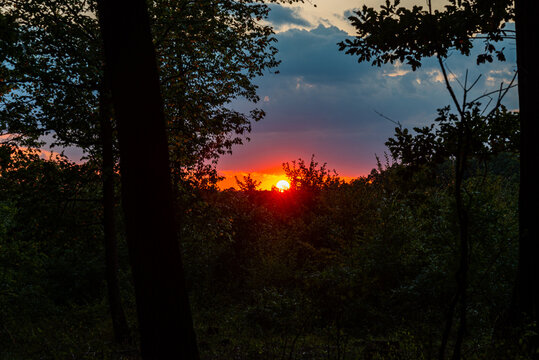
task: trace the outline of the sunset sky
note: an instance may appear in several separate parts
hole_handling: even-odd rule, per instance
[[[227,179],[219,184],[222,189],[236,185],[234,176],[241,178],[249,173],[255,179],[261,181],[263,189],[269,189],[284,177],[282,163],[300,159],[309,160],[313,154],[319,163],[325,163],[346,180],[368,174],[376,165],[376,154],[383,160],[386,140],[393,135],[395,125],[377,113],[383,114],[409,128],[433,123],[437,109],[450,104],[451,100],[443,82],[437,61],[430,59],[425,60],[422,67],[413,73],[408,66],[400,64],[373,67],[366,63],[358,64],[355,58],[338,51],[337,43],[353,35],[354,31],[347,19],[354,9],[366,4],[377,8],[386,0],[305,0],[305,4],[285,5],[272,4],[269,20],[276,32],[278,57],[282,62],[278,69],[280,74],[268,73],[258,79],[260,103],[254,105],[237,99],[231,105],[235,110],[247,112],[256,106],[266,111],[266,118],[252,126],[251,141],[233,148],[233,154],[224,156],[219,160],[218,171]],[[509,83],[516,66],[515,41],[507,41],[504,45],[507,61],[477,66],[475,54],[467,58],[454,52],[447,60],[447,67],[461,81],[467,68],[471,79],[483,74],[472,95],[478,95],[498,88],[501,82]],[[513,89],[507,94],[504,103],[510,110],[518,109],[517,91]],[[425,5],[425,0],[402,0],[400,6]],[[65,152],[71,159],[79,159],[82,153],[77,149],[70,148]],[[434,8],[444,4],[445,0],[433,0]],[[484,45],[478,39],[476,51],[481,51]],[[453,80],[455,89],[460,92],[457,82]]]
[[[378,115],[379,112],[409,128],[429,124],[434,120],[436,109],[451,104],[436,61],[428,60],[414,73],[405,65],[388,65],[378,68],[365,64],[358,64],[355,58],[338,51],[337,43],[354,33],[347,20],[352,10],[365,4],[378,7],[382,0],[313,0],[317,7],[308,3],[292,6],[272,5],[270,20],[277,32],[280,65],[278,74],[267,74],[257,81],[261,103],[257,105],[267,112],[266,119],[254,124],[250,142],[234,148],[232,155],[222,157],[218,166],[220,174],[229,178],[220,185],[224,188],[235,184],[234,177],[249,173],[262,182],[262,187],[268,189],[283,177],[281,163],[302,158],[308,161],[313,153],[317,162],[325,163],[346,179],[368,174],[376,164],[376,154],[382,158],[386,150],[384,143],[393,133],[395,125]],[[507,62],[477,66],[475,56],[466,57],[453,53],[447,61],[448,68],[461,80],[467,68],[471,78],[483,74],[474,92],[478,97],[484,92],[499,87],[501,81],[509,82],[516,67],[514,40],[505,43]],[[510,109],[517,109],[517,94],[515,89],[506,96],[505,105]],[[253,105],[238,101],[232,105],[238,110],[250,110]],[[424,5],[424,1],[402,0],[401,6]],[[477,49],[482,50],[482,43],[477,41]]]

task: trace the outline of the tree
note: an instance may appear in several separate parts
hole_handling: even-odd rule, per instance
[[[203,164],[231,150],[232,145],[241,143],[242,139],[250,130],[250,122],[260,120],[265,113],[256,109],[247,114],[234,111],[228,105],[231,99],[241,97],[253,103],[259,100],[253,79],[278,65],[272,27],[261,24],[260,20],[267,16],[269,9],[264,3],[245,3],[228,0],[180,1],[157,0],[150,2],[151,19],[160,70],[160,78],[166,105],[166,112],[174,163],[179,174],[204,168]],[[97,21],[95,17],[95,0],[76,1],[70,0],[36,0],[32,1],[6,0],[2,10],[4,27],[8,29],[10,23],[17,24],[13,32],[7,30],[2,49],[5,60],[2,64],[2,85],[19,90],[2,98],[1,116],[2,130],[18,134],[27,141],[49,133],[58,145],[76,145],[93,154],[99,155],[98,102],[98,92],[102,87],[102,53]],[[177,160],[178,153],[185,154]]]
[[[327,169],[327,164],[325,163],[319,166],[319,163],[314,160],[314,156],[313,154],[308,166],[302,158],[297,161],[292,161],[291,164],[287,162],[282,164],[284,172],[290,183],[290,190],[299,190],[312,193],[320,192],[320,190],[327,189],[333,185],[339,184],[340,180],[335,170],[331,171]]]
[[[13,133],[21,143],[39,145],[40,136],[50,134],[58,145],[75,145],[87,150],[92,158],[102,160],[103,188],[105,212],[104,225],[106,234],[113,233],[111,172],[117,161],[114,136],[113,113],[109,111],[110,89],[102,68],[103,54],[98,22],[96,16],[97,2],[93,0],[82,1],[64,0],[38,0],[30,1],[6,0],[1,10],[1,27],[9,30],[2,39],[1,90],[0,122],[2,131]],[[227,0],[218,2],[166,1],[151,1],[150,8],[158,54],[162,91],[167,102],[166,114],[169,125],[169,140],[173,147],[176,180],[196,169],[209,174],[205,161],[230,150],[231,146],[241,142],[241,136],[250,130],[250,121],[259,119],[264,115],[259,109],[245,115],[226,108],[226,104],[233,98],[240,96],[254,102],[258,100],[252,79],[262,74],[262,70],[277,66],[271,28],[258,23],[269,11],[264,2],[253,4]],[[114,266],[114,240],[106,235],[109,265]],[[109,283],[118,283],[112,279]]]
[[[39,152],[8,145],[0,145],[0,254],[0,280],[2,287],[0,294],[0,316],[3,322],[0,338],[2,353],[10,356],[27,358],[63,356],[70,357],[69,353],[86,353],[91,345],[81,338],[92,341],[91,323],[107,321],[107,314],[90,310],[91,316],[79,322],[74,319],[72,309],[78,308],[95,309],[92,304],[103,304],[104,282],[102,231],[99,220],[103,213],[98,202],[92,201],[99,191],[100,181],[95,163],[77,164],[60,155],[46,155]],[[69,347],[62,339],[65,335],[71,339]],[[67,321],[71,323],[67,329],[61,325]],[[46,346],[53,339],[54,345]]]
[[[456,148],[458,117],[450,112],[450,106],[438,110],[438,116],[434,119],[435,123],[421,128],[414,127],[412,132],[401,126],[395,128],[395,135],[385,143],[389,150],[392,158],[411,171],[416,171],[425,166],[432,167],[440,164],[455,156]],[[480,113],[480,109],[476,106],[472,115],[469,120],[470,131],[471,135],[470,156],[480,159],[484,159],[503,152],[518,153],[519,145],[519,118],[518,113],[508,111],[503,105],[495,115],[487,118]]]
[[[126,229],[137,298],[137,309],[141,334],[141,349],[143,358],[151,359],[164,357],[199,358],[184,280],[180,251],[176,231],[168,155],[168,144],[163,103],[160,93],[160,84],[155,52],[150,29],[149,15],[144,0],[115,2],[103,0],[100,4],[99,14],[105,51],[106,73],[111,79],[112,96],[118,127],[121,167],[123,205],[126,219]],[[147,151],[140,153],[140,143],[148,143]]]
[[[269,8],[262,3],[251,3],[226,0],[212,1],[176,1],[160,0],[148,2],[153,16],[152,26],[160,71],[160,76],[171,149],[171,159],[174,169],[174,183],[187,179],[195,183],[200,176],[211,176],[215,173],[214,164],[220,155],[231,151],[233,145],[242,143],[244,137],[250,132],[251,122],[260,120],[264,115],[263,111],[255,109],[247,113],[235,112],[229,104],[232,98],[243,98],[255,104],[259,99],[253,79],[278,65],[275,57],[277,50],[273,45],[275,41],[272,28],[258,21],[267,16]]]
[[[41,135],[52,135],[54,145],[75,145],[88,152],[90,159],[100,162],[103,181],[104,235],[107,253],[107,275],[115,337],[122,342],[127,338],[127,328],[120,302],[115,273],[117,268],[114,221],[114,169],[118,160],[113,113],[110,108],[110,88],[102,68],[103,53],[96,15],[96,0],[36,0],[30,1],[6,0],[1,10],[2,44],[0,129],[15,135],[20,144],[39,145]],[[158,53],[161,87],[167,106],[165,110],[176,185],[188,178],[196,184],[200,176],[210,176],[210,182],[217,179],[214,166],[208,165],[208,160],[216,161],[219,155],[231,150],[232,145],[241,143],[244,135],[250,131],[250,122],[263,118],[263,112],[255,109],[249,115],[230,110],[227,105],[233,97],[243,97],[252,102],[259,101],[253,79],[264,71],[277,65],[271,27],[260,24],[259,20],[267,16],[269,9],[264,3],[254,4],[231,1],[170,1],[160,0],[150,2],[151,17]]]
[[[2,80],[3,84],[11,90],[2,97],[0,112],[0,122],[3,131],[9,131],[19,143],[35,146],[41,145],[40,136],[53,135],[52,145],[68,146],[75,145],[88,152],[91,160],[100,164],[102,177],[103,233],[106,256],[106,276],[112,321],[116,342],[125,343],[130,337],[121,302],[117,274],[118,269],[116,249],[114,182],[113,168],[117,158],[115,154],[112,121],[108,88],[101,67],[101,44],[96,20],[89,15],[96,10],[93,1],[52,0],[38,0],[28,2],[6,1],[2,13],[15,24],[14,33],[4,44],[7,54],[4,64],[6,73]]]
[[[247,192],[245,193],[251,194],[255,192],[261,184],[261,183],[262,182],[252,178],[250,172],[247,176],[243,176],[243,180],[238,179],[237,175],[236,177],[235,175],[235,179],[240,191]]]
[[[396,128],[396,139],[390,138],[386,144],[390,150],[394,159],[401,161],[402,169],[407,176],[403,181],[410,182],[410,174],[428,170],[430,183],[435,182],[435,178],[440,172],[439,168],[442,163],[450,161],[454,163],[454,190],[455,208],[459,226],[460,253],[458,270],[456,274],[457,289],[448,307],[447,316],[440,349],[440,358],[445,357],[445,351],[453,325],[453,318],[459,304],[458,328],[453,355],[454,359],[459,358],[467,322],[469,271],[472,255],[470,212],[475,197],[469,194],[465,184],[467,179],[473,172],[473,166],[469,166],[471,161],[482,162],[502,151],[510,152],[518,150],[516,144],[511,142],[518,134],[518,115],[508,113],[503,107],[494,117],[482,115],[480,107],[476,104],[468,104],[462,108],[468,108],[462,117],[451,113],[449,107],[438,110],[439,115],[436,119],[437,127],[433,125],[414,129],[417,133],[414,137],[406,129]],[[496,125],[502,122],[508,126],[502,129]],[[413,188],[419,184],[412,184]],[[429,185],[423,183],[419,186]],[[499,134],[496,130],[502,130]]]
[[[444,11],[433,10],[428,2],[429,8],[425,9],[421,6],[414,6],[411,10],[400,6],[400,0],[387,0],[379,12],[365,5],[348,19],[358,32],[353,40],[347,39],[339,44],[340,50],[357,57],[359,62],[372,61],[372,65],[379,66],[397,61],[409,64],[414,71],[421,66],[421,60],[426,57],[439,56],[443,59],[447,57],[450,49],[454,49],[468,56],[475,40],[484,40],[485,52],[477,58],[477,63],[492,62],[494,54],[499,60],[505,60],[504,49],[498,50],[495,43],[508,37],[514,37],[514,31],[506,28],[506,23],[514,18],[512,0],[448,0]]]
[[[496,48],[495,43],[507,37],[514,37],[514,31],[505,28],[506,22],[516,19],[517,59],[519,73],[519,95],[525,92],[526,96],[519,97],[520,107],[526,108],[532,105],[527,95],[537,93],[537,86],[539,79],[535,73],[530,73],[525,82],[521,83],[523,64],[531,59],[531,40],[535,39],[531,24],[531,17],[535,10],[534,5],[520,5],[517,1],[515,14],[510,0],[489,1],[477,0],[450,0],[444,11],[432,10],[431,6],[426,10],[419,6],[408,9],[398,6],[400,1],[396,0],[392,3],[388,0],[379,12],[365,6],[349,19],[359,33],[354,40],[348,39],[340,43],[340,50],[346,50],[347,54],[358,56],[358,61],[371,61],[374,66],[397,61],[406,62],[415,70],[421,66],[421,60],[425,57],[436,56],[440,65],[446,85],[464,126],[464,135],[471,141],[467,118],[467,110],[474,106],[474,101],[468,101],[466,96],[470,88],[465,83],[463,101],[459,102],[449,82],[444,63],[450,49],[454,49],[468,56],[474,40],[484,39],[485,51],[477,57],[477,63],[492,62],[494,54],[501,61],[506,60],[503,51]],[[528,141],[523,129],[533,130],[530,124],[534,122],[531,113],[521,112],[520,152],[521,156],[521,199],[519,203],[520,223],[520,247],[528,250],[525,255],[522,251],[519,260],[519,268],[515,289],[516,299],[513,303],[515,318],[525,314],[533,321],[537,321],[537,307],[539,303],[539,284],[531,280],[537,276],[539,268],[532,264],[539,253],[539,245],[535,245],[539,240],[539,234],[533,233],[533,218],[537,218],[539,214],[525,199],[537,199],[539,190],[530,186],[532,166],[526,159],[529,154],[537,154],[538,148]],[[456,185],[461,183],[458,179],[458,173],[465,169],[468,150],[459,146],[464,162],[460,162],[458,155],[456,159],[457,177]],[[452,358],[460,358],[460,344],[462,336],[460,329]],[[466,280],[461,277],[458,293],[462,300],[461,308],[465,306],[465,291],[460,284]],[[456,190],[457,208],[465,209],[459,203],[460,191]],[[522,34],[521,25],[532,34],[529,38]],[[443,336],[440,357],[443,357],[446,335]],[[500,88],[497,94],[502,95],[513,85],[511,84],[504,89]],[[465,264],[466,254],[461,253],[461,264]],[[465,314],[460,313],[461,323],[465,321]],[[465,242],[460,244],[463,252],[467,246]],[[501,96],[499,96],[495,109],[500,105]],[[458,216],[462,223],[466,221],[465,217]],[[531,6],[523,12],[521,6]],[[464,272],[459,269],[458,279]],[[465,234],[461,232],[461,240],[465,239]],[[531,62],[527,68],[532,69]]]
[[[141,338],[141,351],[143,359],[155,359],[169,357],[183,359],[198,359],[198,354],[184,278],[180,251],[174,218],[174,209],[168,157],[168,142],[155,53],[150,30],[149,18],[145,1],[102,1],[99,13],[105,52],[106,73],[110,75],[113,104],[117,119],[121,162],[122,196],[126,222],[126,229],[137,302],[137,309]],[[140,152],[140,143],[148,143],[146,151]]]
[[[518,85],[520,120],[520,179],[519,202],[519,260],[513,305],[513,310],[516,316],[527,315],[532,322],[539,324],[539,260],[539,229],[537,225],[539,218],[539,209],[537,205],[539,198],[539,190],[535,180],[536,160],[539,155],[539,148],[536,137],[539,129],[539,121],[536,106],[536,100],[539,95],[539,73],[535,65],[534,45],[539,41],[539,30],[535,22],[535,17],[539,12],[539,5],[534,1],[515,0],[515,7],[516,36],[517,44],[517,65],[519,73]],[[539,344],[537,339],[535,346]]]

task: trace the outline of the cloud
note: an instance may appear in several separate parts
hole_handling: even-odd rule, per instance
[[[278,32],[285,31],[293,27],[309,30],[315,27],[319,24],[323,24],[327,26],[335,26],[351,35],[355,34],[356,30],[352,27],[348,19],[349,15],[354,15],[353,11],[364,5],[378,9],[385,4],[386,0],[364,0],[360,1],[356,0],[314,0],[299,4],[282,4],[281,7],[285,9],[293,9],[294,16],[307,22],[307,25],[292,21],[288,25],[276,23]],[[425,0],[405,0],[402,5],[406,7],[411,7],[415,5],[425,7]],[[447,0],[432,0],[433,9],[443,11],[445,5],[447,5]],[[284,14],[283,17],[285,20],[288,14]]]
[[[513,78],[515,74],[514,70],[509,66],[501,69],[490,70],[486,75],[485,79],[485,83],[490,87],[498,87],[502,83],[509,84]]]
[[[291,75],[302,76],[307,82],[312,83],[319,81],[347,81],[356,74],[358,73],[358,64],[352,57],[343,55],[345,54],[338,51],[337,43],[345,39],[348,34],[334,26],[328,26],[321,25],[311,30],[292,29],[283,33],[278,34],[278,42],[277,46],[280,53],[279,58],[283,61],[280,67],[280,71],[284,76]]]
[[[312,25],[299,14],[299,8],[282,7],[281,5],[275,4],[268,5],[271,9],[268,17],[268,21],[272,24],[274,28],[278,31],[283,28],[289,28],[293,26],[304,27],[309,27]]]
[[[345,10],[342,16],[343,19],[348,21],[349,18],[353,16],[357,16],[356,11],[358,10],[354,8],[355,9],[349,9]]]
[[[432,58],[424,59],[422,67],[413,72],[407,64],[387,64],[378,68],[366,63],[358,63],[355,58],[338,51],[337,43],[350,36],[336,26],[320,25],[311,29],[291,29],[277,34],[279,57],[282,61],[279,74],[270,74],[258,80],[259,92],[262,99],[272,99],[258,104],[267,114],[265,119],[253,125],[250,143],[234,148],[234,155],[222,157],[219,168],[263,172],[261,168],[281,165],[282,161],[290,161],[300,158],[309,159],[313,152],[319,162],[327,162],[328,166],[344,176],[356,176],[368,173],[376,164],[375,154],[382,156],[387,149],[384,144],[393,134],[395,125],[377,114],[379,112],[409,128],[430,124],[436,116],[436,109],[452,103],[443,80],[437,60]],[[497,62],[476,66],[476,55],[484,48],[478,40],[478,46],[469,58],[453,52],[446,62],[454,88],[460,100],[462,93],[459,83],[463,83],[467,69],[469,82],[484,74],[468,98],[473,98],[493,89],[492,85],[511,78],[515,66],[514,47],[510,43],[504,44],[508,61],[504,63]],[[516,91],[510,91],[505,101],[508,108],[518,108]],[[235,110],[244,111],[250,109],[251,105],[237,100],[234,104]]]
[[[394,77],[404,76],[410,72],[410,70],[398,69],[393,70],[395,71],[389,72],[384,73],[385,76]]]
[[[445,84],[445,80],[442,71],[438,69],[433,69],[426,72],[430,76],[431,81],[440,83]],[[454,73],[450,73],[446,75],[449,81],[450,82],[454,82],[457,78],[457,77]]]

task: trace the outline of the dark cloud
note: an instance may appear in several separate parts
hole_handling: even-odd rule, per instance
[[[363,68],[368,68],[368,65],[364,64],[359,65],[355,59],[338,51],[338,47],[337,43],[345,39],[348,34],[334,26],[327,27],[320,25],[311,31],[294,29],[278,34],[278,46],[282,63],[280,67],[280,72],[285,76],[290,75],[303,76],[306,81],[324,82],[349,81],[357,81],[357,75],[361,73]]]
[[[339,51],[336,44],[348,36],[345,32],[335,27],[321,26],[309,31],[294,29],[277,34],[281,61],[280,74],[271,74],[259,79],[259,93],[264,100],[259,104],[267,113],[267,117],[253,126],[252,142],[234,149],[235,154],[222,159],[221,168],[248,169],[271,160],[279,162],[308,157],[314,153],[321,162],[328,162],[328,166],[336,169],[343,175],[365,174],[376,165],[375,154],[382,155],[386,149],[384,143],[394,132],[395,125],[375,112],[380,112],[407,127],[421,126],[431,123],[436,115],[436,110],[451,103],[451,99],[444,85],[436,59],[426,59],[421,68],[414,72],[405,64],[373,67],[368,64],[358,64],[356,59]],[[467,58],[454,52],[445,63],[451,71],[462,83],[467,69],[469,79],[474,79],[481,74],[481,79],[473,91],[472,98],[499,87],[500,82],[510,80],[515,66],[514,44],[508,43],[504,44],[508,61],[476,66],[475,55],[484,48],[480,41],[473,55]],[[509,108],[517,108],[516,91],[511,91],[505,101]],[[240,110],[248,110],[249,104],[238,102],[234,105]],[[454,85],[456,93],[462,93],[456,80]]]
[[[270,6],[271,10],[269,14],[268,20],[277,28],[278,28],[284,25],[289,25],[289,24],[301,26],[310,26],[311,24],[305,19],[298,15],[297,9],[285,7],[277,4],[271,4]]]

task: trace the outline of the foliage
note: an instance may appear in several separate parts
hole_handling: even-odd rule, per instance
[[[400,0],[387,1],[378,11],[365,5],[349,18],[357,33],[354,40],[347,39],[339,44],[340,50],[357,57],[359,62],[366,61],[378,66],[397,61],[408,64],[415,70],[420,67],[422,58],[438,55],[444,58],[448,56],[450,48],[468,56],[475,40],[484,40],[485,52],[478,56],[477,63],[493,62],[493,54],[501,61],[506,60],[502,49],[497,49],[494,43],[513,35],[513,31],[505,28],[506,23],[514,18],[512,0],[448,0],[444,11],[425,9],[421,6],[414,6],[410,9],[400,6]]]
[[[229,104],[232,99],[243,98],[252,103],[259,101],[253,79],[278,65],[272,28],[259,21],[267,17],[270,8],[263,2],[249,3],[228,0],[216,1],[177,1],[160,0],[150,2],[151,18],[169,133],[171,156],[177,183],[181,179],[195,183],[207,180],[217,182],[218,178],[213,167],[219,156],[231,151],[233,145],[240,144],[251,129],[251,122],[262,119],[265,113],[258,109],[243,113],[232,110]],[[2,99],[0,103],[0,131],[16,135],[19,142],[37,146],[41,135],[51,135],[53,144],[77,146],[100,158],[99,125],[99,94],[105,86],[102,71],[103,56],[96,12],[96,1],[50,0],[36,0],[30,1],[6,0],[1,10],[1,26],[9,31],[3,32],[1,73]]]
[[[181,211],[182,248],[202,357],[215,359],[250,358],[342,359],[368,357],[431,358],[438,346],[445,307],[454,289],[451,281],[455,267],[455,238],[457,234],[450,166],[443,162],[433,168],[435,175],[432,181],[407,187],[399,169],[409,165],[395,164],[374,170],[371,175],[351,182],[318,183],[317,196],[305,196],[306,188],[283,192],[254,190],[246,191],[200,189]],[[96,339],[111,338],[103,292],[99,219],[99,206],[89,200],[96,195],[96,175],[90,164],[82,166],[63,161],[44,160],[11,147],[2,147],[1,201],[2,291],[0,296],[3,312],[2,357],[23,358],[38,352],[46,357],[64,358],[72,355],[89,358],[102,351],[111,356],[116,350]],[[499,313],[509,301],[516,262],[517,216],[516,212],[518,171],[518,163],[513,156],[503,152],[472,167],[464,184],[471,203],[470,337],[464,348],[471,358],[482,358],[488,351]],[[124,253],[120,280],[131,319],[134,312],[133,296],[127,274]],[[50,338],[43,334],[57,328],[53,347]],[[317,165],[312,168],[314,175],[327,172]],[[426,168],[418,168],[413,172],[418,179]],[[58,206],[70,209],[59,214]]]
[[[98,178],[93,164],[77,165],[60,156],[45,160],[40,158],[39,152],[3,145],[0,149],[0,207],[2,215],[0,229],[0,316],[2,324],[0,328],[0,358],[58,358],[67,357],[71,351],[83,353],[87,342],[102,349],[102,344],[96,343],[96,335],[108,327],[107,310],[102,301],[104,293],[103,247],[101,237],[99,198],[94,197],[100,192]]]
[[[243,180],[239,180],[236,175],[235,178],[236,182],[240,191],[243,191],[248,193],[252,193],[252,192],[257,190],[261,183],[262,182],[252,178],[250,172],[247,176],[243,176]]]
[[[202,194],[204,200],[186,214],[183,224],[192,224],[184,230],[184,255],[194,298],[196,326],[203,335],[202,353],[209,358],[249,358],[256,355],[271,358],[355,358],[365,356],[388,358],[392,356],[411,359],[430,358],[437,353],[446,309],[454,291],[453,278],[457,262],[455,241],[458,236],[450,161],[446,159],[430,170],[424,167],[414,170],[415,178],[423,178],[424,171],[433,171],[435,175],[429,182],[408,186],[400,169],[410,166],[398,163],[375,171],[368,177],[357,179],[349,184],[338,182],[329,187],[319,182],[315,197],[303,196],[301,188],[281,193],[276,191],[215,191]],[[516,269],[518,163],[513,155],[502,153],[487,158],[471,167],[464,186],[471,205],[470,318],[470,337],[464,348],[471,358],[484,358],[492,340],[488,335],[495,327],[500,313],[510,300],[512,280]],[[208,325],[208,317],[223,320]],[[326,173],[318,165],[315,172]]]
[[[1,84],[9,87],[11,91],[3,94],[0,109],[0,129],[16,135],[24,143],[35,145],[40,136],[53,132],[57,143],[61,145],[70,145],[75,144],[88,151],[95,145],[97,93],[101,71],[100,67],[101,55],[97,24],[94,15],[96,3],[89,1],[52,0],[18,1],[4,1],[1,11],[3,17],[10,20],[14,26],[12,36],[3,39],[2,52],[6,54],[1,66],[5,72]]]
[[[433,124],[419,128],[415,127],[412,132],[405,128],[399,127],[395,128],[395,135],[387,140],[386,145],[394,161],[398,162],[401,166],[394,169],[400,171],[404,181],[408,181],[416,187],[418,183],[431,182],[438,174],[439,168],[448,160],[455,159],[459,150],[458,134],[463,125],[455,114],[450,113],[450,106],[438,110],[438,116]],[[486,118],[476,103],[466,114],[466,124],[469,142],[468,147],[468,154],[477,164],[502,153],[518,153],[519,145],[519,113],[510,112],[503,106],[493,116]]]
[[[206,1],[152,1],[151,6],[154,34],[165,106],[170,132],[172,163],[181,171],[178,175],[185,177],[192,173],[207,174],[212,172],[211,161],[215,162],[221,154],[230,153],[233,145],[240,144],[251,129],[251,122],[262,119],[265,113],[257,108],[245,113],[234,111],[229,104],[232,99],[243,98],[252,103],[258,102],[257,87],[253,82],[254,78],[277,66],[275,40],[272,28],[259,22],[268,16],[269,9],[265,4],[232,1],[228,0]]]
[[[492,148],[498,148],[497,144],[489,145],[489,138],[500,138],[503,145],[511,136],[510,129],[497,128],[503,134],[495,134],[489,128],[491,116],[500,117],[500,112],[506,113],[505,109],[500,110],[501,101],[509,89],[513,87],[514,78],[506,88],[500,87],[495,107],[484,117],[478,99],[469,101],[467,96],[479,79],[468,85],[468,72],[462,86],[463,100],[459,102],[449,80],[444,62],[449,50],[454,49],[464,55],[469,55],[473,39],[485,38],[485,52],[477,57],[477,64],[493,60],[491,55],[495,52],[498,60],[505,61],[503,49],[497,50],[493,43],[501,40],[506,36],[505,23],[513,18],[511,1],[450,1],[443,11],[433,10],[431,1],[427,1],[428,9],[417,6],[410,9],[398,6],[400,1],[396,0],[392,3],[388,0],[379,12],[366,6],[349,19],[358,32],[354,40],[348,39],[340,43],[340,50],[357,57],[359,62],[372,60],[372,65],[406,61],[415,72],[424,57],[436,56],[448,91],[457,110],[457,114],[450,114],[449,107],[439,110],[438,126],[435,131],[435,125],[416,130],[417,135],[413,137],[407,130],[396,129],[396,139],[390,139],[387,143],[394,158],[403,160],[404,179],[407,183],[420,168],[429,166],[428,183],[435,183],[436,172],[433,168],[446,161],[451,161],[452,171],[456,232],[455,243],[458,249],[454,255],[458,262],[454,269],[456,285],[445,311],[445,325],[441,338],[439,356],[441,360],[445,358],[448,346],[453,337],[453,359],[460,359],[462,355],[463,340],[467,332],[467,320],[470,309],[469,287],[473,268],[471,253],[473,218],[471,211],[475,197],[470,194],[466,182],[475,169],[469,165],[472,160],[483,161],[482,157],[492,154]],[[453,330],[454,323],[458,331]]]
[[[314,192],[322,189],[326,189],[333,185],[338,184],[340,180],[333,169],[333,173],[326,168],[327,164],[325,163],[318,168],[319,163],[315,161],[313,155],[308,166],[302,158],[297,161],[292,161],[292,163],[283,163],[283,169],[290,183],[290,190],[296,190],[300,189],[309,192]]]

